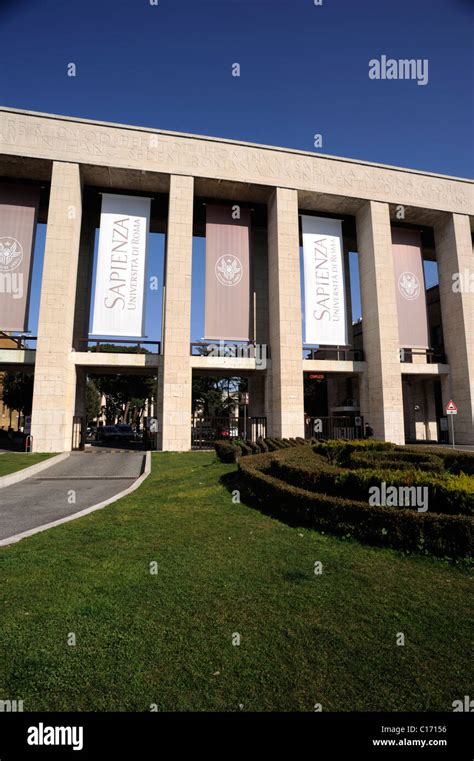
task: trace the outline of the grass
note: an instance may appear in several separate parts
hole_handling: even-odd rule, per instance
[[[20,453],[6,452],[0,456],[0,477],[16,472],[23,469],[37,464],[53,456],[52,454],[46,453]]]
[[[4,654],[0,661],[0,699],[24,699],[24,710],[148,711],[153,703],[162,711],[311,711],[320,702],[324,711],[397,711],[452,710],[452,701],[471,693],[468,569],[439,560],[405,555],[285,525],[233,500],[219,479],[236,468],[218,463],[212,453],[154,454],[152,473],[139,490],[114,505],[1,550],[0,633]],[[399,632],[405,634],[405,646],[395,645]],[[322,575],[313,573],[316,561],[322,562]],[[158,574],[149,573],[152,561],[158,562]],[[69,634],[75,633],[76,646],[67,645]],[[231,643],[234,634],[240,634],[240,647]]]

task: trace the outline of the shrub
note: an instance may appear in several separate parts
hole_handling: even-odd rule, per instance
[[[272,452],[280,450],[279,449],[279,448],[275,442],[270,438],[265,438],[264,441],[268,448],[268,451]]]
[[[347,464],[352,468],[374,468],[409,470],[414,469],[423,470],[433,472],[441,472],[443,469],[443,459],[436,455],[426,453],[405,451],[398,447],[393,450],[387,451],[355,451],[351,453]]]
[[[325,456],[329,462],[340,464],[344,464],[348,462],[352,453],[356,451],[390,451],[394,449],[395,445],[389,442],[366,440],[347,441],[341,440],[329,440],[322,442],[317,442],[312,449],[315,453]]]
[[[465,473],[470,476],[474,475],[474,452],[467,452],[459,450],[455,450],[445,447],[422,447],[424,448],[406,446],[397,448],[403,451],[424,456],[428,455],[433,456],[442,460],[445,470],[455,474]]]
[[[465,516],[421,513],[406,509],[394,509],[373,506],[352,497],[348,499],[332,494],[311,492],[300,485],[288,483],[275,475],[277,468],[283,469],[288,452],[282,452],[275,454],[270,453],[240,461],[239,474],[244,495],[257,501],[259,508],[294,525],[306,526],[346,536],[350,535],[360,540],[383,546],[414,551],[425,551],[439,556],[464,557],[470,553],[472,546],[472,534],[473,520]],[[323,467],[328,467],[320,457]]]
[[[462,452],[455,452],[444,455],[444,464],[446,469],[455,474],[463,473],[469,476],[474,476],[474,453]]]
[[[241,448],[236,444],[232,442],[226,441],[214,441],[214,447],[218,458],[221,462],[228,463],[237,462],[242,452]]]
[[[224,462],[237,462],[240,456],[244,456],[291,449],[296,448],[301,449],[300,445],[308,444],[305,440],[301,438],[297,440],[293,439],[291,444],[289,440],[267,438],[267,439],[260,438],[255,442],[248,440],[244,441],[239,439],[230,440],[219,440],[214,442],[214,447],[219,459]],[[306,447],[307,452],[310,452],[310,448]]]
[[[290,483],[313,492],[349,497],[366,502],[369,497],[369,490],[374,486],[379,487],[383,481],[388,486],[426,487],[428,491],[429,505],[429,512],[437,512],[449,514],[472,514],[474,506],[473,481],[467,476],[457,476],[450,474],[444,477],[412,469],[406,470],[361,469],[355,470],[339,467],[320,458],[313,461],[272,460],[272,473]]]
[[[277,451],[278,450],[285,449],[289,447],[290,446],[286,443],[285,443],[283,439],[272,438],[271,440],[275,446]]]
[[[246,440],[245,443],[250,449],[252,454],[260,454],[261,450],[258,444],[249,440]]]

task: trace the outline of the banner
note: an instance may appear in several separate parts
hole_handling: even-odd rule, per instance
[[[109,336],[142,337],[144,332],[145,279],[151,198],[108,194],[103,194],[100,224],[100,231],[96,274],[92,334]]]
[[[11,184],[0,184],[0,330],[27,332],[29,300],[34,243],[36,229],[40,192],[39,188],[22,186]]]
[[[421,245],[421,235],[419,231],[402,228],[392,227],[392,253],[395,277],[400,347],[413,348],[429,348],[426,296]]]
[[[346,346],[348,342],[342,232],[342,224],[340,220],[302,215],[304,272],[305,316],[305,343],[332,346]]]
[[[205,303],[205,338],[249,341],[250,306],[250,209],[240,209],[240,219],[233,219],[231,206],[206,205],[206,270]]]

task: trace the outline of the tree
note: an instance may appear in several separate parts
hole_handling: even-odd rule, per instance
[[[107,424],[112,424],[117,420],[121,422],[137,422],[142,415],[146,399],[154,399],[156,395],[156,377],[147,375],[94,375],[93,380],[98,391],[106,397],[105,415]]]
[[[24,416],[31,415],[32,408],[34,375],[21,372],[6,372],[3,376],[2,384],[3,388],[2,398],[4,403],[9,409],[14,410]]]
[[[86,409],[86,417],[88,422],[94,420],[100,414],[100,407],[101,395],[92,379],[87,378],[86,389],[86,399],[85,403]]]
[[[247,390],[247,379],[238,377],[219,378],[202,375],[193,378],[192,387],[192,411],[194,415],[201,411],[204,417],[228,417],[232,412],[236,405],[236,393]]]

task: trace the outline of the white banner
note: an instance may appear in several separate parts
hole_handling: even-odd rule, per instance
[[[103,194],[100,224],[100,230],[96,276],[92,334],[97,335],[133,337],[142,337],[144,333],[145,279],[151,198],[108,194]]]
[[[342,224],[340,220],[302,215],[304,266],[305,318],[305,343],[332,346],[346,346],[348,341],[343,253]]]

